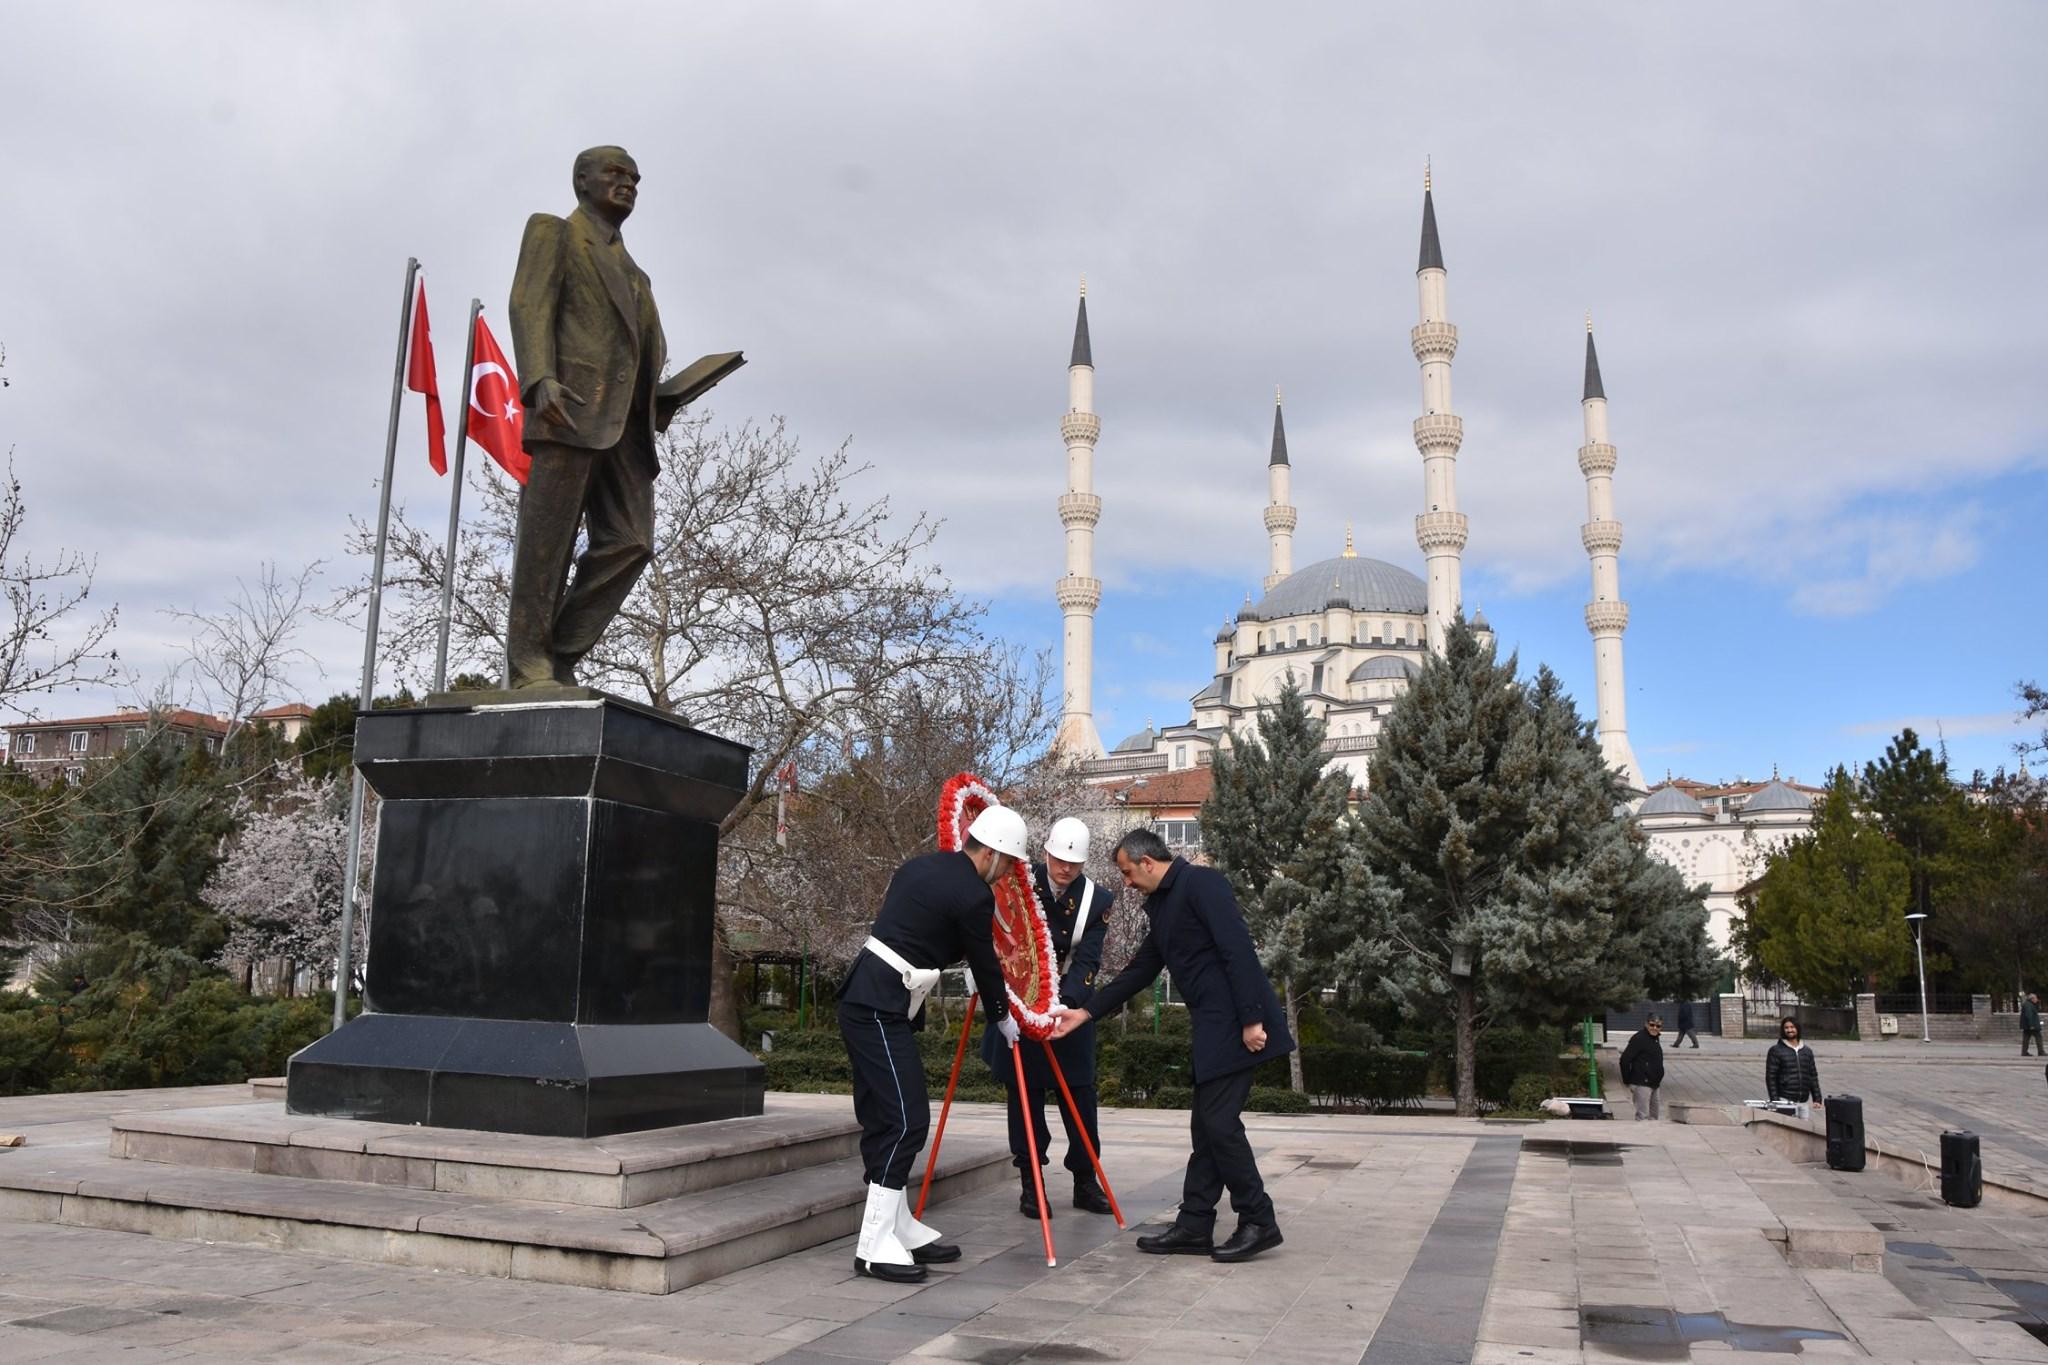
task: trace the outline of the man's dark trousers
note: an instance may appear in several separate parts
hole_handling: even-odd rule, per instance
[[[1042,1074],[1034,1075],[1034,1061],[1041,1073],[1046,1070],[1041,1043],[1024,1039],[1026,1070],[1025,1102],[1030,1108],[1030,1120],[1041,1166],[1048,1163],[1050,1132],[1044,1111],[1048,1100],[1059,1108],[1068,1141],[1064,1164],[1079,1184],[1096,1185],[1094,1169],[1072,1113],[1066,1107],[1055,1080],[1045,1085]],[[1090,1147],[1099,1153],[1098,1095],[1091,1062],[1086,1080],[1076,1080],[1077,1068],[1069,1067],[1069,1050],[1062,1045],[1079,1039],[1092,1053],[1095,1043],[1092,1026],[1086,1026],[1073,1037],[1054,1044]],[[1013,1064],[1011,1071],[998,1073],[1004,1080],[1007,1099],[1008,1135],[1014,1164],[1023,1171],[1029,1159],[1025,1130],[1025,1116],[1019,1098]]]
[[[2022,1056],[2028,1056],[2030,1043],[2036,1055],[2048,1054],[2048,1047],[2043,1046],[2043,1031],[2039,1028],[2022,1031]]]
[[[1212,1236],[1217,1205],[1226,1187],[1239,1222],[1268,1228],[1277,1225],[1272,1203],[1266,1192],[1240,1115],[1252,1087],[1253,1068],[1244,1068],[1195,1084],[1191,1117],[1191,1150],[1176,1224],[1192,1232]]]
[[[866,1182],[890,1189],[906,1189],[911,1169],[929,1133],[930,1111],[921,1058],[910,1022],[902,1015],[842,1002],[838,1011],[841,1032],[848,1051],[853,1080],[855,1110],[863,1125],[860,1145]]]
[[[521,552],[515,561],[507,635],[512,684],[546,680],[561,666],[571,667],[592,647],[631,591],[651,555],[654,517],[652,477],[630,435],[607,450],[592,450],[549,442],[529,442],[532,466],[519,503],[517,541]],[[574,552],[579,522],[584,522],[588,541],[571,585],[563,592]]]

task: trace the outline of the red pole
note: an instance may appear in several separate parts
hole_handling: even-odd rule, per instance
[[[1041,1040],[1048,1061],[1052,1068],[1068,1113],[1072,1117],[1074,1131],[1079,1134],[1096,1176],[1110,1204],[1119,1230],[1125,1229],[1126,1225],[1112,1188],[1107,1180],[1093,1142],[1088,1134],[1060,1065],[1048,1041]]]
[[[1056,1267],[1056,1259],[1044,1186],[1043,1171],[1040,1165],[1033,1124],[1027,1114],[1022,1126],[1026,1136],[1028,1156],[1037,1196],[1039,1214],[1048,1267]],[[1020,1107],[1027,1094],[1026,1079],[1019,1046],[1011,1046],[1011,1051],[1015,1070],[1016,1092]]]
[[[962,1030],[937,1127],[932,1142],[914,1216],[921,1219],[933,1179],[940,1143],[963,1063],[978,997],[978,993],[971,993],[963,1019]]]

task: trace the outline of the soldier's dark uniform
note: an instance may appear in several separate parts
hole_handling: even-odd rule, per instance
[[[1066,1168],[1073,1174],[1077,1190],[1098,1190],[1093,1167],[1062,1099],[1042,1046],[1030,1040],[1019,1045],[1024,1064],[1026,1093],[1020,1106],[1009,1049],[998,1031],[985,1027],[980,1054],[1008,1091],[1009,1143],[1028,1198],[1028,1212],[1037,1213],[1024,1126],[1027,1107],[1042,1166],[1048,1162],[1050,1135],[1044,1111],[1047,1100],[1059,1108],[1067,1136]],[[1085,873],[1078,874],[1058,897],[1052,893],[1046,865],[1033,863],[1033,879],[1046,912],[1056,958],[1060,965],[1059,998],[1064,1005],[1083,1005],[1093,992],[1115,891],[1095,884],[1078,946],[1073,940],[1081,906],[1092,885]],[[1051,1044],[1090,1140],[1100,1151],[1096,1062],[1096,1024],[1092,1021]]]
[[[895,968],[865,949],[858,955],[840,991],[838,1015],[852,1070],[854,1109],[862,1128],[861,1150],[868,1184],[901,1190],[929,1132],[930,1112],[921,1060],[913,1034],[924,1027],[924,1011],[909,1015],[910,994]],[[992,940],[993,892],[965,853],[939,852],[908,860],[893,875],[871,934],[917,968],[938,968],[966,959],[983,1000],[996,1017],[1006,1013],[1006,998]]]

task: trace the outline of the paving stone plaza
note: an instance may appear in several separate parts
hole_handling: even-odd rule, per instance
[[[940,1206],[936,1219],[966,1255],[922,1286],[891,1286],[853,1276],[849,1237],[664,1295],[622,1293],[32,1221],[0,1221],[0,1362],[173,1360],[598,1362],[1099,1361],[1421,1362],[1780,1361],[1807,1355],[1900,1362],[2048,1361],[2048,1216],[2023,1192],[1966,1211],[1942,1205],[1929,1182],[1794,1161],[1745,1126],[1662,1123],[1475,1123],[1421,1114],[1383,1117],[1260,1117],[1250,1123],[1288,1241],[1245,1266],[1141,1255],[1110,1221],[1054,1204],[1059,1266],[1047,1269],[1036,1223],[1018,1215],[1007,1179]],[[1921,1146],[1964,1119],[1983,1136],[1987,1179],[2021,1189],[2048,1176],[2048,1090],[2040,1067],[1988,1045],[1820,1044],[1827,1088],[1863,1094],[1873,1140]],[[270,1103],[224,1087],[0,1100],[0,1129],[27,1137],[0,1161],[27,1165],[105,1146],[109,1114],[139,1108]],[[1186,1150],[1185,1120],[1175,1113],[1123,1110],[1104,1115],[1109,1172],[1131,1222],[1160,1221],[1172,1207]],[[1763,1046],[1711,1039],[1667,1064],[1667,1100],[1723,1106],[1749,1096]],[[965,1105],[947,1128],[966,1150],[999,1137],[999,1112]],[[785,1098],[827,1112],[846,1100],[819,1096]]]

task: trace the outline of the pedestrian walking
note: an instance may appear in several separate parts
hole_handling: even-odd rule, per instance
[[[1664,1072],[1664,1056],[1660,1040],[1663,1024],[1660,1016],[1653,1014],[1631,1038],[1620,1058],[1620,1076],[1630,1090],[1634,1103],[1634,1119],[1656,1121],[1662,1119],[1659,1092]]]
[[[1797,1103],[1820,1103],[1823,1098],[1812,1048],[1803,1043],[1796,1019],[1788,1016],[1780,1020],[1780,1039],[1766,1052],[1766,1088],[1768,1099]]]
[[[2034,1055],[2048,1054],[2048,1047],[2044,1049],[2039,995],[2030,991],[2020,1009],[2020,1021],[2022,1036],[2022,1057],[2029,1055],[2029,1046],[2031,1042]]]
[[[1689,1000],[1681,1000],[1678,1005],[1676,1015],[1677,1037],[1673,1044],[1674,1048],[1684,1046],[1686,1039],[1690,1035],[1692,1048],[1697,1050],[1699,1046],[1693,1002]]]

